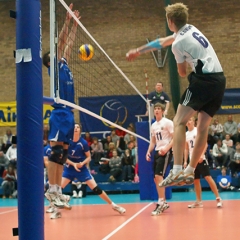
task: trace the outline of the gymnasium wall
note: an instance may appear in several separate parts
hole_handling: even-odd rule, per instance
[[[138,58],[135,62],[130,63],[125,60],[125,55],[128,50],[146,43],[146,38],[155,39],[158,35],[165,36],[165,21],[164,0],[125,0],[121,1],[113,0],[72,0],[75,8],[79,9],[82,22],[88,30],[108,54],[144,95],[145,91],[145,84],[144,69],[147,69],[149,80],[149,91],[154,90],[155,83],[158,81],[164,82],[164,89],[171,97],[168,75],[168,64],[158,69],[150,53]],[[239,15],[240,9],[239,0],[223,0],[219,1],[199,0],[183,0],[183,2],[189,6],[190,12],[189,22],[199,28],[208,38],[211,42],[217,53],[227,78],[227,88],[234,88],[239,87],[240,43],[240,20]],[[1,56],[0,65],[0,102],[15,100],[16,96],[15,83],[16,78],[13,51],[15,48],[15,20],[9,17],[9,9],[15,9],[15,1],[9,0],[0,0],[0,52]],[[43,52],[49,50],[49,0],[42,0],[42,18]],[[44,95],[49,95],[49,80],[45,67],[43,71]],[[187,78],[180,78],[181,92],[187,87]],[[225,122],[228,116],[219,116],[220,122]],[[234,120],[240,123],[240,115],[235,115]],[[6,131],[3,126],[0,130],[0,137]],[[170,119],[174,116],[173,107],[169,114]],[[69,4],[71,1],[65,1]]]

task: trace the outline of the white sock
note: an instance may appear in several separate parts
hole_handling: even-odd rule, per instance
[[[181,171],[182,171],[182,165],[173,165],[173,170],[172,171],[174,175]]]
[[[49,192],[51,193],[56,192],[56,185],[49,184]]]
[[[111,204],[113,207],[116,206],[116,205],[113,201]]]
[[[62,194],[62,190],[61,186],[60,186],[56,184],[55,187],[56,185],[57,192],[58,194]]]
[[[164,203],[164,199],[163,198],[159,198],[158,200],[158,204],[161,205]]]
[[[188,165],[184,171],[184,173],[194,173],[195,170],[196,169]]]

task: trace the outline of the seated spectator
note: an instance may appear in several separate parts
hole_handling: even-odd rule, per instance
[[[231,184],[231,180],[232,182],[231,176],[227,175],[226,172],[226,168],[222,168],[221,173],[221,175],[218,175],[217,178],[218,188],[219,192],[230,190],[232,191],[236,191],[237,189],[233,186]],[[240,190],[239,188],[238,190]]]
[[[130,140],[130,136],[131,134],[127,132],[125,136],[124,135],[124,140],[126,147],[127,145]],[[132,128],[129,126],[128,125],[127,130],[128,130],[132,132]]]
[[[115,150],[117,149],[113,150],[113,155],[110,159],[109,162],[110,172],[110,176],[108,181],[113,182],[115,182],[117,177],[119,177],[120,176],[122,172],[121,159],[117,154],[117,150]]]
[[[217,118],[215,118],[212,125],[210,127],[210,133],[217,141],[220,137],[221,140],[223,137],[223,128],[222,124],[220,124]]]
[[[8,163],[9,165],[9,160],[6,156],[3,151],[0,151],[0,177],[2,177],[4,170],[7,169]]]
[[[226,133],[225,138],[222,142],[224,143],[229,147],[233,147],[233,141],[234,140],[230,139],[230,135],[228,133],[227,135]]]
[[[238,128],[236,136],[236,142],[240,142],[240,122],[238,125]]]
[[[133,123],[129,123],[128,127],[130,127],[132,132],[136,133],[134,132],[136,132],[135,127]]]
[[[116,129],[116,131],[115,131],[117,136],[122,137],[123,137],[127,134],[126,133],[125,131],[120,129]],[[122,127],[122,122],[118,122],[117,124]]]
[[[112,128],[111,135],[112,142],[114,142],[116,148],[119,148],[119,143],[120,137],[116,135],[116,131],[117,130],[113,129]]]
[[[16,177],[14,169],[10,164],[7,169],[4,171],[3,176],[2,188],[3,190],[3,197],[1,198],[6,198],[8,196],[10,198],[12,198],[12,195],[15,191],[15,187]]]
[[[238,173],[240,172],[240,142],[237,142],[235,146],[236,150],[233,151],[230,157],[230,160],[229,167],[231,171],[232,176],[237,177],[238,177]]]
[[[82,183],[77,179],[76,178],[72,181],[71,185],[72,193],[72,197],[75,198],[79,198],[86,197],[86,192],[87,194],[86,188],[87,186],[85,182],[83,183]]]
[[[9,164],[13,166],[14,169],[16,169],[17,165],[17,144],[12,144],[8,149],[6,153],[6,157],[8,158],[9,162]]]
[[[7,129],[6,132],[6,133],[3,137],[2,149],[1,150],[5,153],[6,153],[8,149],[12,144],[12,135],[13,137],[11,129]]]
[[[136,148],[137,146],[137,142],[135,136],[131,135],[130,136],[130,141],[134,142],[133,143],[133,148]]]
[[[133,141],[129,141],[127,147],[130,151],[130,153],[133,158],[133,164],[136,165],[136,154],[135,149],[136,151],[134,144],[134,142]]]
[[[227,145],[223,143],[221,139],[218,139],[216,144],[214,144],[212,152],[213,160],[217,168],[219,169],[222,167],[220,166],[225,167],[227,166],[228,150]]]
[[[130,150],[128,149],[126,149],[124,154],[122,158],[122,168],[123,166],[122,173],[122,181],[132,181],[132,178],[133,172],[135,168],[135,166],[133,164],[133,158],[130,153]]]
[[[91,146],[93,142],[93,140],[90,134],[90,132],[85,132],[85,134],[84,138],[87,142],[89,147],[91,148]]]
[[[103,151],[103,146],[101,142],[99,142],[97,137],[94,137],[93,139],[93,143],[91,145],[91,151],[93,163],[96,165],[100,165],[99,164],[100,159],[103,157],[104,149]]]
[[[110,135],[107,135],[106,138],[105,142],[104,140],[103,148],[106,153],[109,149],[109,145],[112,141],[112,139]]]
[[[225,136],[227,134],[229,134],[231,139],[232,139],[234,144],[236,143],[237,132],[238,130],[237,124],[234,120],[233,122],[232,115],[229,115],[228,118],[229,119],[225,122],[223,128],[224,126],[224,132]]]
[[[113,151],[116,150],[117,150],[117,155],[120,156],[121,156],[122,152],[115,148],[117,147],[115,146],[114,142],[110,142],[109,145],[109,150],[105,153],[105,157],[109,159],[113,157]]]

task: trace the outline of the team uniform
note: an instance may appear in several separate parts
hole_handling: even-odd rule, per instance
[[[71,141],[68,150],[68,159],[73,162],[76,163],[83,162],[86,158],[86,157],[85,153],[89,151],[89,147],[87,141],[81,137],[80,138],[77,142],[75,142]],[[72,181],[76,178],[77,179],[81,182],[85,182],[93,178],[88,169],[85,164],[80,168],[80,172],[77,172],[73,166],[68,164],[65,164],[63,172],[63,177],[68,179]]]
[[[180,104],[190,107],[196,111],[202,111],[206,112],[212,118],[221,105],[226,83],[226,81],[221,65],[213,48],[208,40],[197,28],[189,24],[185,24],[174,36],[175,39],[172,45],[172,51],[175,57],[177,63],[182,63],[186,61],[191,66],[192,70],[188,77],[189,83],[188,87],[184,93],[180,101]]]
[[[154,157],[154,171],[155,175],[159,175],[164,176],[167,167],[172,158],[172,150],[170,150],[163,156],[159,155],[158,152],[162,147],[164,147],[169,144],[172,139],[173,129],[173,122],[170,120],[166,118],[162,118],[159,122],[156,121],[152,124],[151,129],[151,136],[155,136],[156,141],[156,145],[155,149],[156,153]]]
[[[204,153],[203,154],[201,157],[203,158],[203,160],[202,162],[197,164],[197,166],[195,170],[195,179],[200,179],[202,175],[202,177],[210,176],[210,171],[208,162]],[[196,136],[197,136],[197,129],[195,126],[194,129],[191,131],[187,131],[186,134],[186,141],[188,145],[189,153],[189,159],[191,159],[192,153],[194,148]]]
[[[48,139],[51,141],[69,143],[69,142],[73,135],[74,129],[74,116],[72,111],[70,107],[60,104],[55,103],[51,106],[54,108],[51,114],[49,121],[50,130]],[[59,92],[60,98],[69,102],[74,103],[74,85],[72,72],[71,72],[65,59],[63,58],[58,62],[59,74]],[[50,74],[50,68],[48,68],[49,76]]]

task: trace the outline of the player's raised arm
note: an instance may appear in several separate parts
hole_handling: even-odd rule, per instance
[[[62,57],[63,52],[65,44],[67,43],[68,32],[68,28],[70,21],[70,20],[72,17],[67,10],[65,21],[63,26],[59,35],[58,44],[58,59],[61,59]],[[69,7],[72,11],[73,6],[72,2],[69,6]]]
[[[73,45],[75,40],[77,28],[78,24],[76,20],[74,19],[73,18],[73,22],[71,30],[67,39],[66,46],[64,50],[64,54],[63,56],[66,60],[68,63],[68,59],[69,60]],[[78,19],[82,18],[79,16],[79,12],[80,11],[76,10],[75,9],[74,14]]]
[[[130,61],[134,60],[137,57],[144,53],[145,53],[156,50],[169,46],[172,44],[175,38],[174,39],[174,35],[173,35],[166,37],[157,39],[146,44],[138,48],[133,49],[129,50],[129,51],[126,55],[127,60]]]

